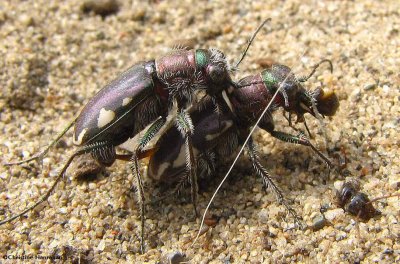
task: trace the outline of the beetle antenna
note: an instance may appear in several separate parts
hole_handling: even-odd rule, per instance
[[[323,63],[325,62],[329,63],[330,67],[331,74],[333,71],[333,65],[331,61],[332,60],[326,59],[324,59],[322,60],[315,65],[313,66],[313,70],[311,72],[308,76],[303,76],[298,78],[298,81],[301,82],[305,82],[310,78],[311,78],[316,71],[319,66]]]
[[[253,133],[257,127],[263,117],[270,108],[274,101],[276,97],[280,91],[290,75],[289,73],[281,83],[278,88],[273,95],[270,101],[252,128],[250,132],[239,151],[231,165],[228,171],[222,180],[213,194],[203,214],[199,230],[196,236],[191,245],[192,246],[195,244],[201,233],[202,228],[203,228],[206,215],[212,203],[223,184],[225,182],[233,168],[250,139]],[[305,50],[300,57],[300,58],[304,56],[305,52]],[[290,71],[293,72],[292,68]]]
[[[382,199],[385,199],[395,197],[400,197],[400,193],[396,193],[392,194],[379,197],[377,197],[369,201],[368,204],[371,204]]]
[[[62,132],[58,134],[58,135],[45,149],[31,157],[27,159],[20,161],[13,162],[9,162],[3,163],[4,166],[8,166],[19,165],[30,162],[30,161],[35,160],[42,160],[49,151],[69,130],[75,123],[77,119],[77,117],[75,117],[73,121],[68,124],[63,130]]]
[[[261,23],[253,34],[251,38],[250,38],[246,47],[246,48],[242,54],[241,58],[238,61],[233,68],[233,71],[235,71],[237,70],[239,65],[243,60],[246,55],[248,50],[256,36],[261,29],[267,22],[271,21],[271,18],[268,18]]]
[[[305,119],[304,118],[304,122],[303,122],[307,132],[311,140],[313,137],[310,131]]]
[[[323,134],[324,134],[325,142],[325,147],[327,143],[327,139],[325,125],[323,121],[323,117],[319,112],[316,105],[316,102],[313,96],[311,91],[311,93],[307,93],[307,95],[311,103],[312,108],[317,119],[320,122]],[[313,70],[311,72],[308,76],[304,76],[297,78],[298,82],[305,82],[313,76],[313,75],[321,64],[325,62],[329,64],[330,71],[332,74],[333,70],[333,65],[330,59],[324,59],[319,62],[313,66]],[[305,124],[307,130],[309,133],[307,125]],[[312,135],[309,132],[310,136]]]

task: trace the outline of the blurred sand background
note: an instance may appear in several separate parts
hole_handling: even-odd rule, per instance
[[[249,37],[262,20],[271,16],[272,20],[258,35],[235,79],[259,72],[263,66],[273,61],[292,67],[296,74],[306,74],[319,59],[330,58],[334,65],[333,75],[323,65],[306,85],[311,89],[322,85],[334,90],[339,95],[340,107],[335,117],[325,119],[327,142],[319,123],[308,118],[311,130],[316,137],[313,142],[337,164],[339,156],[348,158],[344,176],[328,171],[322,162],[307,148],[279,142],[260,130],[255,133],[266,166],[298,214],[311,226],[321,215],[320,206],[328,207],[326,216],[330,223],[317,231],[293,229],[293,220],[277,202],[271,193],[265,193],[261,179],[255,177],[247,158],[242,158],[214,202],[210,213],[220,218],[217,226],[211,229],[190,249],[187,244],[199,229],[199,219],[194,219],[189,197],[182,196],[149,206],[146,223],[146,254],[139,255],[138,213],[133,194],[127,195],[132,179],[126,163],[119,162],[92,181],[78,181],[68,176],[45,204],[21,219],[0,227],[0,256],[63,256],[66,263],[155,263],[170,253],[183,252],[190,263],[288,263],[293,262],[316,263],[392,263],[400,260],[399,197],[391,198],[374,203],[382,215],[361,223],[335,205],[335,188],[346,176],[360,179],[362,190],[372,198],[398,192],[400,184],[399,136],[400,110],[400,66],[400,1],[388,1],[173,1],[121,1],[97,12],[84,1],[1,1],[0,6],[0,153],[2,162],[29,157],[50,142],[78,112],[88,99],[105,84],[131,65],[141,60],[150,60],[164,54],[177,44],[193,45],[197,48],[214,47],[224,52],[231,63],[238,59]],[[9,168],[0,165],[0,219],[20,211],[46,191],[60,168],[74,149],[70,132],[43,161],[43,167],[34,162]],[[199,192],[199,208],[203,211],[225,169],[221,169],[221,173]],[[146,187],[149,200],[158,189],[148,180]],[[277,114],[277,126],[288,126],[282,116]]]

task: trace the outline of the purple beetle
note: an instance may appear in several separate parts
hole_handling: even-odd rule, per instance
[[[224,104],[222,97],[222,92],[233,84],[229,74],[231,70],[223,53],[215,49],[208,49],[186,50],[180,49],[155,60],[137,63],[112,81],[91,98],[71,125],[67,127],[47,149],[39,155],[24,161],[10,164],[20,164],[34,159],[43,157],[51,146],[55,144],[67,131],[75,123],[73,143],[80,147],[67,161],[53,184],[45,195],[37,202],[20,213],[0,222],[0,225],[11,221],[28,212],[47,199],[56,186],[75,157],[89,152],[102,165],[111,166],[116,159],[131,160],[141,217],[141,250],[144,251],[144,193],[138,163],[143,148],[158,132],[164,124],[173,104],[176,103],[177,109],[176,126],[186,139],[185,145],[189,158],[187,159],[188,167],[195,168],[195,159],[192,148],[191,139],[193,132],[192,122],[186,110],[198,92],[204,90],[207,95],[213,99],[214,107],[220,107],[219,104]],[[132,155],[123,155],[117,154],[115,148],[149,126]],[[197,189],[196,170],[192,169],[189,176],[192,184],[192,201],[196,212],[196,199]]]
[[[172,53],[153,61],[138,63],[123,73],[97,93],[86,105],[81,112],[75,124],[74,143],[79,146],[86,145],[96,142],[107,142],[111,145],[116,146],[134,136],[159,117],[167,117],[169,109],[173,102],[177,101],[179,110],[183,110],[192,99],[195,93],[200,90],[206,90],[206,93],[212,96],[217,96],[232,83],[229,73],[229,67],[223,54],[217,50],[177,50]],[[98,159],[108,166],[114,160]]]
[[[311,74],[299,80],[292,74],[289,68],[283,65],[274,65],[260,74],[243,78],[237,84],[240,89],[229,89],[227,105],[232,109],[224,108],[219,115],[210,110],[211,102],[199,103],[190,114],[196,129],[193,135],[193,149],[196,156],[198,172],[199,176],[208,176],[214,174],[216,166],[224,162],[231,161],[233,154],[238,152],[240,146],[242,146],[252,127],[270,102],[274,94],[281,84],[283,88],[274,99],[272,106],[257,125],[276,138],[283,141],[308,146],[332,168],[333,166],[329,159],[313,146],[309,140],[301,133],[297,136],[275,130],[272,113],[282,106],[287,112],[297,114],[299,122],[305,122],[304,114],[309,113],[316,117],[320,115],[333,116],[339,105],[338,98],[334,92],[325,92],[319,88],[312,92],[307,92],[300,83],[309,79],[319,65],[328,60],[324,60],[315,66]],[[184,139],[176,128],[171,128],[156,142],[155,153],[151,156],[148,167],[148,176],[159,182],[167,184],[178,184],[174,192],[181,187],[186,178],[187,169],[185,165]],[[255,144],[250,137],[246,147],[253,166],[257,175],[261,176],[267,187],[271,187],[278,198],[279,202],[283,204],[299,225],[301,223],[295,212],[285,201],[283,195],[266,170],[260,163]]]

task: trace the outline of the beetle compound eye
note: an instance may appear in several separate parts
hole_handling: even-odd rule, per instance
[[[225,76],[226,74],[223,68],[223,67],[216,65],[212,65],[207,68],[208,74],[213,82],[218,83],[220,83],[224,81],[225,80]]]

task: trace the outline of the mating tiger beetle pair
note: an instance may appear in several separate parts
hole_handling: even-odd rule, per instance
[[[72,123],[41,153],[27,160],[7,164],[13,165],[43,158],[47,151],[74,125],[73,143],[80,148],[71,155],[46,193],[38,201],[21,212],[0,222],[0,226],[29,212],[47,199],[60,181],[75,157],[88,153],[99,163],[110,167],[117,159],[130,161],[141,219],[140,234],[142,253],[144,250],[145,194],[139,164],[139,159],[150,156],[148,175],[161,182],[176,183],[177,188],[188,181],[191,187],[191,200],[197,217],[197,175],[213,175],[216,166],[230,158],[240,146],[246,146],[251,161],[257,175],[261,176],[266,186],[270,187],[297,222],[301,222],[292,208],[287,204],[281,192],[259,160],[255,144],[249,135],[251,127],[257,126],[283,141],[308,146],[332,168],[332,163],[318,150],[314,147],[303,133],[296,136],[275,130],[272,114],[281,107],[289,114],[289,122],[291,126],[291,114],[297,114],[297,122],[305,122],[304,114],[308,113],[318,118],[334,115],[339,105],[337,96],[332,92],[325,92],[321,89],[309,92],[301,85],[313,75],[320,64],[327,61],[332,71],[332,63],[328,60],[323,60],[315,66],[309,76],[297,78],[287,66],[276,64],[256,75],[246,77],[237,82],[233,81],[230,75],[242,61],[253,39],[267,20],[265,20],[252,36],[241,58],[234,67],[230,67],[223,53],[215,49],[177,50],[158,59],[139,63],[133,66],[103,88],[90,100]],[[132,154],[118,154],[116,148],[140,132],[144,132]],[[149,142],[160,132],[161,128],[172,124],[176,124],[165,131],[152,149],[146,149]],[[168,115],[174,115],[174,118],[167,121]],[[201,91],[204,95],[201,99],[197,100]]]

